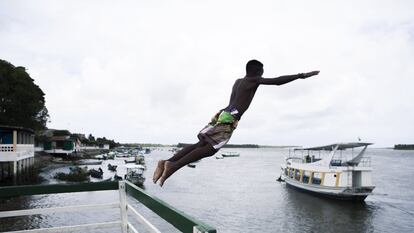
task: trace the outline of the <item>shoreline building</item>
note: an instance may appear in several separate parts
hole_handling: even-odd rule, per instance
[[[30,129],[21,127],[13,126],[0,125],[0,179],[3,180],[12,177],[16,178],[20,174],[28,171],[29,168],[33,166],[34,162],[34,131]]]
[[[80,151],[80,149],[81,143],[79,139],[76,135],[72,135],[68,134],[70,135],[59,135],[53,136],[45,142],[43,144],[44,148],[44,152],[51,154],[59,155],[65,155],[67,156]]]

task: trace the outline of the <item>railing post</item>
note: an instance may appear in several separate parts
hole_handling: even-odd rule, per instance
[[[122,233],[127,233],[128,224],[127,213],[127,209],[126,190],[126,186],[125,181],[119,181],[119,193],[121,217],[121,221]]]
[[[17,143],[17,131],[15,130],[13,130],[13,152],[16,152],[17,150],[17,145],[16,147]]]

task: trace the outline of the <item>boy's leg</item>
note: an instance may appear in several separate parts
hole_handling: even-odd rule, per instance
[[[208,157],[214,155],[217,151],[217,150],[213,148],[210,144],[206,142],[202,142],[202,146],[198,147],[187,154],[177,161],[165,161],[164,166],[164,170],[160,180],[160,186],[162,186],[167,178],[182,167],[192,162],[194,162],[203,158]]]
[[[177,161],[182,158],[182,157],[198,147],[200,147],[204,145],[204,142],[200,141],[196,143],[185,147],[175,153],[171,158],[166,161],[170,161],[173,162]]]
[[[162,160],[158,161],[156,169],[154,172],[153,178],[153,182],[156,183],[161,176],[163,172],[164,168],[164,165],[166,161],[170,161],[173,162],[177,161],[190,152],[199,147],[203,146],[203,144],[204,142],[199,141],[199,142],[185,147],[180,150],[170,158],[167,160]]]

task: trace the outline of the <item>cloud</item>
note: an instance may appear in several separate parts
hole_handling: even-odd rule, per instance
[[[269,77],[321,69],[321,74],[314,79],[300,80],[280,87],[260,87],[250,109],[246,112],[231,142],[236,143],[281,144],[323,144],[335,141],[354,140],[359,136],[380,146],[412,142],[414,111],[409,102],[414,97],[410,89],[414,85],[412,64],[414,56],[413,36],[414,18],[412,14],[414,7],[412,1],[346,1],[298,1],[294,2],[274,1],[173,1],[141,2],[127,1],[120,4],[114,1],[39,1],[35,3],[19,1],[1,1],[0,7],[0,56],[16,65],[24,66],[46,94],[47,106],[52,117],[51,128],[67,128],[74,132],[91,133],[125,142],[150,142],[171,143],[195,141],[197,132],[216,111],[227,104],[234,79],[243,77],[245,62],[255,57],[265,63],[265,76]]]

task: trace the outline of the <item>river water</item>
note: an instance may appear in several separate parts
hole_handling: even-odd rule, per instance
[[[166,150],[156,150],[146,157],[147,166],[145,187],[146,191],[158,197],[182,211],[214,227],[220,232],[386,232],[414,232],[414,151],[396,151],[389,149],[368,149],[365,154],[372,157],[373,175],[373,182],[376,187],[372,195],[367,198],[364,203],[341,202],[318,197],[289,188],[284,184],[276,181],[280,173],[280,166],[288,150],[270,149],[231,149],[240,152],[240,157],[220,159],[208,158],[198,163],[196,168],[185,167],[172,176],[162,188],[151,183],[151,178],[157,160],[167,158],[173,153]],[[15,218],[0,218],[0,231],[5,231],[78,224],[113,221],[119,219],[119,210],[110,211],[87,211],[71,213],[59,213],[48,215],[39,215]],[[114,191],[97,192],[45,195],[14,198],[0,201],[0,210],[4,210],[84,204],[118,202],[118,193]],[[163,232],[177,232],[171,225],[159,219],[144,207],[130,198],[129,201]],[[116,228],[98,232],[121,232]]]

